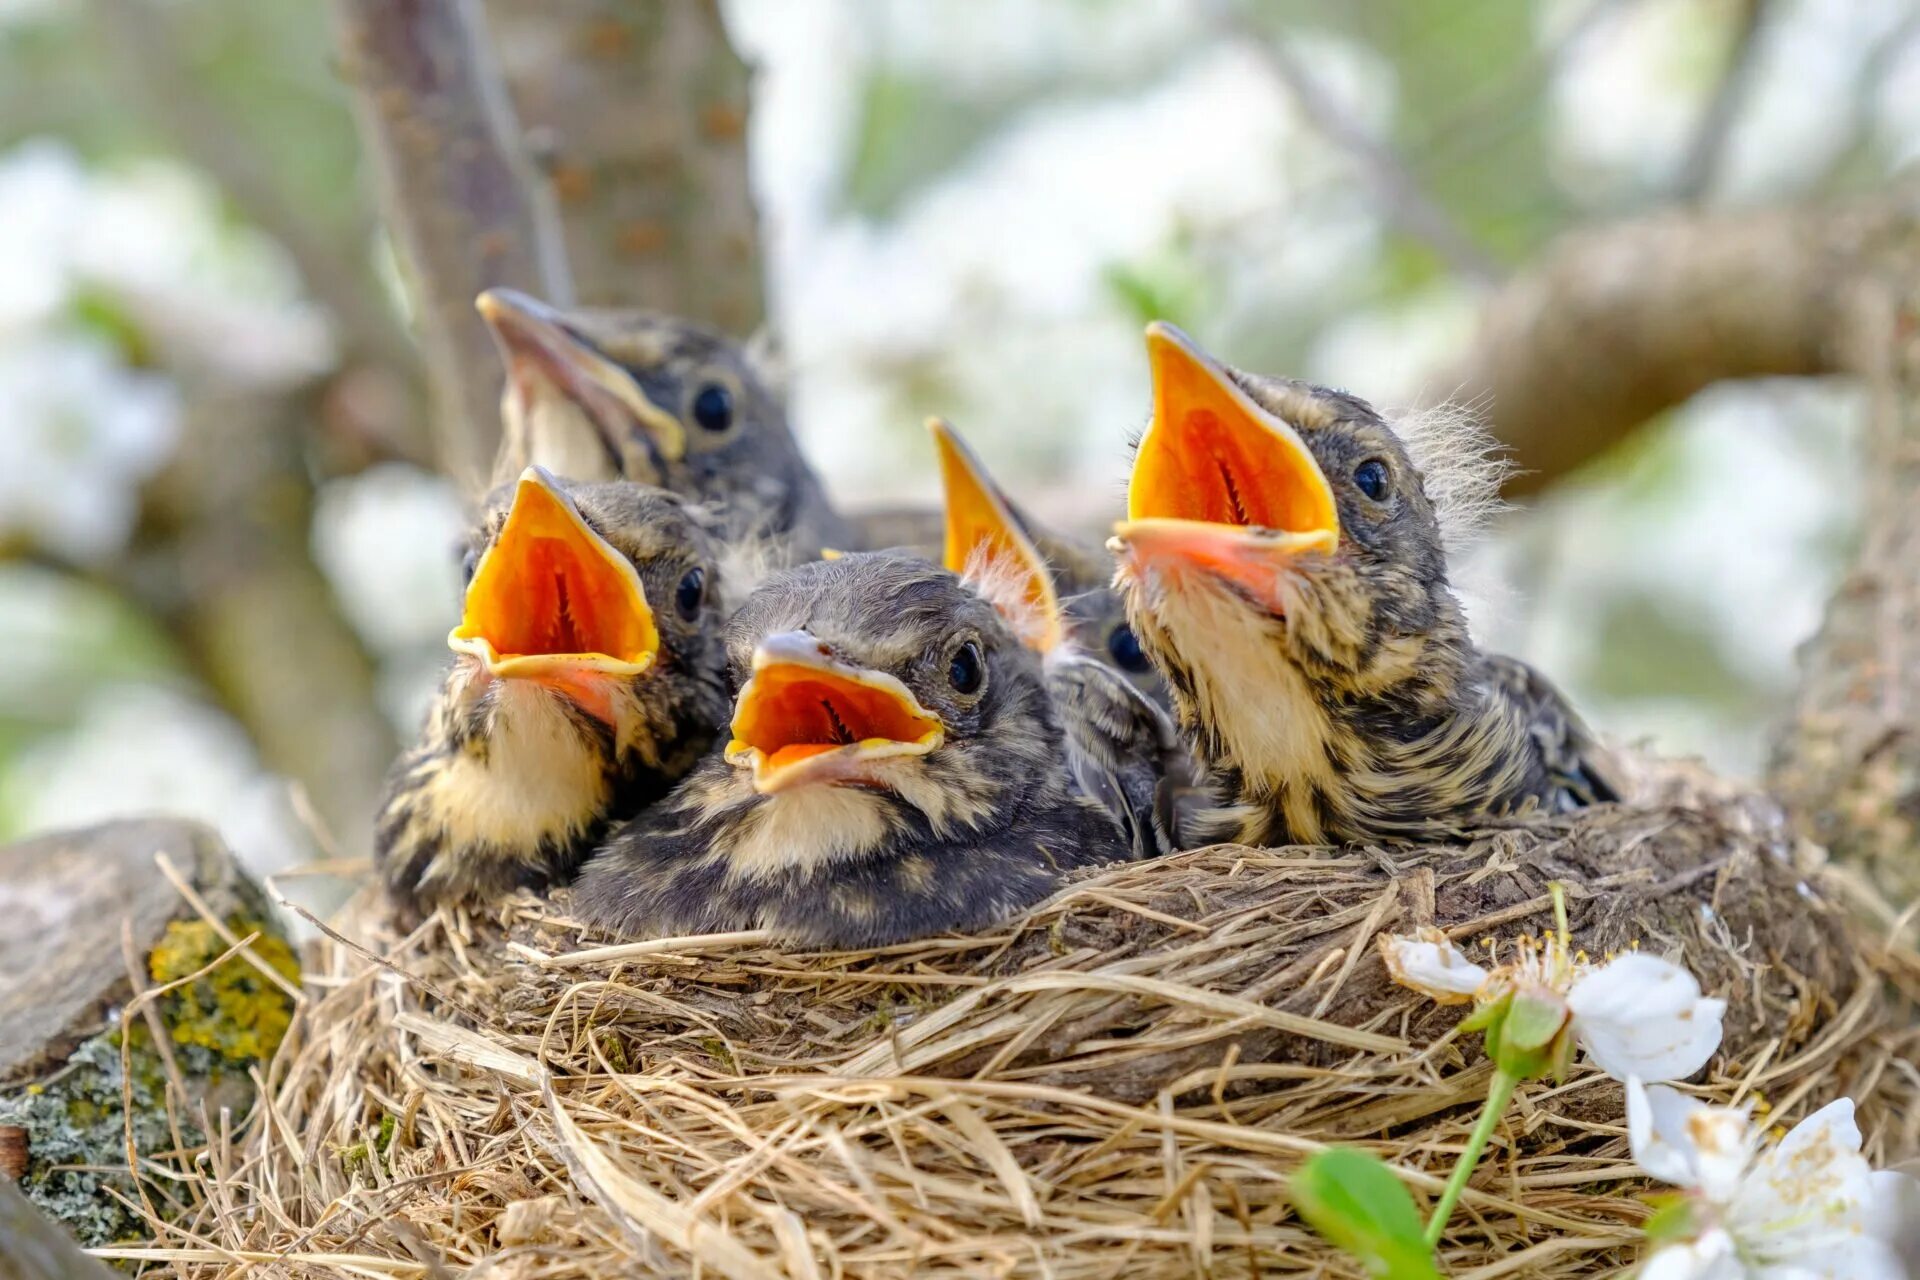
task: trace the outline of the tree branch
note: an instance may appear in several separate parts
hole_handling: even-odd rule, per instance
[[[633,3],[628,0],[488,0],[487,17],[528,145],[553,187],[582,304],[646,307],[698,319],[735,334],[748,334],[763,321],[765,305],[746,142],[750,73],[730,45],[715,0]]]
[[[164,472],[147,487],[139,538],[114,571],[118,585],[164,623],[220,702],[244,728],[269,767],[302,783],[328,828],[359,843],[370,830],[382,775],[398,744],[375,702],[373,664],[338,608],[329,584],[311,557],[311,492],[305,476],[306,446],[324,386],[284,397],[232,393],[213,386],[185,385],[181,446]]]
[[[473,493],[485,484],[498,441],[501,370],[489,336],[472,307],[477,293],[496,284],[517,287],[562,303],[571,301],[571,286],[556,221],[544,190],[521,153],[518,128],[483,33],[476,0],[335,0],[344,75],[356,90],[363,135],[381,177],[383,205],[410,278],[436,411],[436,441],[442,469]]]
[[[1864,284],[1858,292],[1850,353],[1870,385],[1862,540],[1853,564],[1829,603],[1822,629],[1801,652],[1802,683],[1791,718],[1776,742],[1769,782],[1804,832],[1839,858],[1858,865],[1899,905],[1920,899],[1920,315],[1912,282],[1920,273],[1920,237],[1908,243],[1905,274]]]
[[[1710,195],[1722,168],[1728,144],[1753,81],[1754,67],[1768,13],[1769,0],[1741,0],[1725,69],[1705,107],[1680,166],[1674,188],[1674,197],[1683,204],[1697,204]]]
[[[1247,45],[1292,99],[1310,125],[1336,147],[1353,157],[1381,200],[1390,221],[1405,234],[1424,243],[1461,275],[1479,284],[1493,284],[1505,272],[1451,216],[1429,196],[1391,145],[1376,137],[1334,100],[1281,42],[1269,38],[1238,13],[1224,8],[1217,11],[1218,26]]]
[[[1847,329],[1859,283],[1881,277],[1915,283],[1905,251],[1920,230],[1920,206],[1911,187],[1849,201],[1767,212],[1714,215],[1668,214],[1572,233],[1488,300],[1469,357],[1439,384],[1445,395],[1488,405],[1490,424],[1523,470],[1510,489],[1520,493],[1536,490],[1590,459],[1652,417],[1720,379],[1852,372],[1838,336]]]

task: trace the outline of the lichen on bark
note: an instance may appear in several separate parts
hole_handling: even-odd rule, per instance
[[[141,1158],[176,1155],[176,1137],[191,1147],[205,1140],[199,1117],[224,1104],[245,1103],[251,1066],[273,1056],[290,1025],[295,1002],[285,991],[238,955],[158,998],[158,1013],[189,1097],[169,1106],[167,1068],[144,1019],[116,1011],[112,1025],[82,1043],[53,1074],[0,1098],[0,1125],[17,1125],[26,1131],[28,1163],[19,1185],[30,1201],[65,1225],[87,1247],[148,1238],[151,1233],[127,1200],[139,1200],[127,1171],[128,1141]],[[148,975],[157,988],[188,978],[220,956],[229,944],[212,924],[198,920],[173,921],[147,956]],[[287,942],[261,920],[235,914],[226,924],[236,937],[257,933],[249,950],[295,984],[300,966]]]

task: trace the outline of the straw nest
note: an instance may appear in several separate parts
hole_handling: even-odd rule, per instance
[[[858,953],[786,954],[749,936],[604,947],[565,919],[566,902],[519,901],[489,919],[437,917],[397,938],[369,898],[312,957],[307,1004],[265,1076],[266,1102],[245,1124],[211,1124],[211,1149],[169,1182],[169,1197],[196,1207],[131,1256],[168,1260],[182,1273],[392,1276],[577,1277],[647,1274],[744,1277],[955,1276],[1358,1275],[1291,1216],[1283,1190],[1291,1168],[1322,1143],[1360,1143],[1393,1162],[1423,1195],[1436,1191],[1473,1118],[1489,1076],[1476,1038],[1452,1032],[1457,1016],[1387,982],[1373,938],[1430,922],[1468,946],[1549,927],[1549,881],[1567,885],[1576,941],[1595,953],[1634,945],[1683,958],[1731,1007],[1705,1093],[1769,1106],[1786,1121],[1841,1093],[1855,1097],[1873,1157],[1898,1160],[1920,1146],[1914,1005],[1920,958],[1887,945],[1883,926],[1857,925],[1842,882],[1786,836],[1770,804],[1668,768],[1645,776],[1637,806],[1513,824],[1426,849],[1208,849],[1090,876],[1001,931]],[[1622,1130],[1622,1089],[1583,1067],[1568,1083],[1525,1086],[1442,1249],[1450,1276],[1602,1276],[1630,1263],[1644,1210]]]

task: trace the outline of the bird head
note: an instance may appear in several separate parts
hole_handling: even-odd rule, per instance
[[[587,309],[560,310],[511,289],[490,289],[475,304],[491,329],[508,371],[503,400],[503,443],[495,479],[508,479],[531,463],[586,480],[623,479],[665,488],[703,501],[727,500],[773,518],[797,496],[791,490],[802,482],[804,467],[781,404],[743,347],[719,334],[685,320],[640,311]]]
[[[1050,536],[1034,528],[1001,490],[960,434],[942,418],[927,422],[939,459],[944,495],[944,564],[996,604],[1019,636],[1044,657],[1062,652],[1063,645],[1111,664],[1151,699],[1164,702],[1163,685],[1127,622],[1123,600],[1111,584],[1111,566],[1096,546]]]
[[[1136,599],[1135,619],[1160,633],[1149,646],[1163,653],[1204,650],[1221,620],[1254,621],[1263,633],[1281,640],[1290,656],[1349,694],[1377,693],[1401,679],[1424,648],[1465,637],[1448,585],[1440,523],[1407,447],[1371,406],[1349,395],[1297,381],[1246,375],[1219,363],[1175,327],[1157,322],[1146,331],[1153,383],[1153,413],[1133,461],[1126,519],[1116,524],[1110,547],[1118,557],[1117,582]]]
[[[725,760],[760,795],[775,798],[832,788],[878,793],[918,811],[935,830],[980,825],[996,812],[996,798],[1049,767],[1057,734],[1046,699],[1038,656],[1019,640],[995,608],[951,574],[925,561],[889,554],[857,553],[794,568],[765,583],[738,611],[728,627],[729,662],[738,689]]]
[[[705,687],[710,702],[718,695],[723,659],[716,542],[703,513],[672,493],[624,483],[577,484],[531,466],[516,481],[492,494],[485,519],[470,539],[462,617],[447,639],[475,692],[495,682],[557,694],[619,734],[668,732]]]

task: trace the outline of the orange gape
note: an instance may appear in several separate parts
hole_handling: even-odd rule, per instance
[[[974,572],[1018,574],[1019,602],[995,600],[1024,643],[1042,653],[1050,652],[1063,640],[1066,627],[1051,573],[1044,557],[1024,531],[982,465],[949,424],[937,418],[927,422],[939,456],[945,501],[944,566],[959,575]]]
[[[1253,402],[1219,366],[1170,326],[1154,325],[1147,333],[1154,388],[1154,417],[1137,453],[1129,487],[1128,520],[1171,519],[1299,533],[1338,532],[1338,518],[1332,490],[1298,433]]]
[[[914,743],[940,727],[938,721],[917,712],[893,692],[815,667],[777,663],[760,667],[739,700],[732,726],[733,739],[740,746],[759,749],[773,769],[852,744],[880,741]]]
[[[502,529],[480,561],[466,594],[462,622],[448,639],[454,648],[480,654],[499,675],[546,675],[561,663],[635,672],[653,664],[660,638],[639,577],[631,563],[591,528],[546,475],[531,467],[520,481]]]

